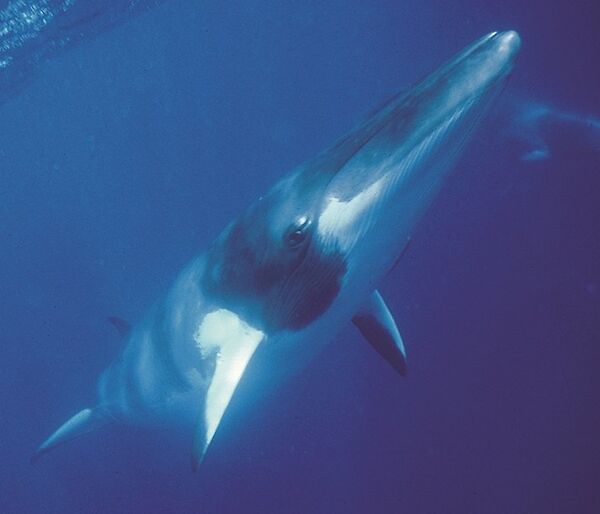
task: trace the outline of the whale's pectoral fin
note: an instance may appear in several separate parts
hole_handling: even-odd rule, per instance
[[[31,459],[31,463],[35,463],[45,454],[56,447],[93,431],[109,422],[110,418],[102,408],[86,408],[76,414],[61,426],[47,439],[41,444]]]
[[[388,363],[402,375],[406,375],[407,369],[406,356],[406,352],[404,344],[392,315],[378,291],[374,291],[367,302],[360,311],[356,313],[352,320],[361,333],[379,354],[386,359]]]
[[[196,428],[192,452],[192,470],[196,471],[204,456],[240,380],[248,364],[256,349],[264,337],[263,333],[248,326],[241,326],[242,330],[238,331],[235,340],[227,341],[222,345],[216,360],[215,370],[208,389]]]

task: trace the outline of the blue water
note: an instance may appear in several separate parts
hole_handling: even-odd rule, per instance
[[[600,148],[597,135],[600,104],[598,13],[593,1],[377,1],[195,1],[133,2],[0,0],[0,192],[0,513],[296,512],[421,513],[594,513],[600,510],[600,237]],[[73,442],[31,467],[29,458],[39,443],[71,414],[94,401],[96,377],[119,351],[121,341],[105,318],[114,314],[135,322],[169,284],[183,264],[212,240],[225,224],[287,170],[327,146],[393,92],[407,87],[480,35],[498,28],[518,29],[524,46],[509,87],[458,163],[459,169],[421,225],[405,257],[381,287],[402,331],[409,353],[409,376],[403,380],[348,326],[302,374],[260,398],[243,383],[198,474],[190,473],[191,429],[149,431],[115,426]],[[46,21],[22,24],[22,13],[33,5]]]

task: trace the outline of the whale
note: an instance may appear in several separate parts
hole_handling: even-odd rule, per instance
[[[587,158],[598,159],[600,155],[600,118],[594,115],[561,109],[547,103],[518,98],[511,101],[503,111],[503,119],[499,124],[505,128],[500,133],[502,142],[515,149],[518,159],[525,162],[538,162],[547,161],[553,158],[572,161],[576,159]]]
[[[227,226],[206,250],[193,258],[139,322],[133,326],[116,317],[110,320],[124,337],[120,355],[99,377],[96,401],[71,417],[41,444],[31,460],[35,461],[54,448],[112,423],[148,426],[192,413],[195,434],[190,442],[191,466],[195,470],[203,461],[240,381],[248,369],[261,376],[247,376],[243,380],[277,380],[307,365],[342,328],[352,322],[365,340],[401,376],[407,372],[407,353],[401,332],[377,287],[405,252],[419,222],[453,169],[461,149],[490,104],[503,89],[511,73],[522,41],[516,31],[493,32],[475,41],[409,90],[395,95],[378,110],[327,149],[291,170]],[[266,364],[255,368],[248,364],[255,358]]]

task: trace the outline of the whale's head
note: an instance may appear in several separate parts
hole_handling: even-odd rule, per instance
[[[282,330],[299,330],[321,315],[331,304],[338,294],[346,271],[346,257],[335,244],[323,244],[318,231],[318,220],[329,177],[300,168],[287,176],[256,202],[241,216],[227,227],[208,254],[208,262],[204,279],[204,289],[215,296],[220,303],[239,313],[253,325],[270,334]]]
[[[377,283],[398,257],[417,220],[430,203],[452,164],[457,152],[491,98],[501,88],[510,72],[520,45],[519,35],[512,31],[487,35],[470,46],[407,93],[396,96],[375,115],[329,149],[287,175],[225,230],[210,252],[205,287],[255,326],[267,332],[301,329],[323,314],[343,291],[359,296],[375,288]]]
[[[316,224],[319,238],[325,246],[336,246],[345,257],[349,276],[359,279],[360,287],[375,288],[385,273],[393,266],[414,230],[416,223],[429,206],[452,169],[461,148],[489,103],[505,85],[520,47],[520,38],[516,32],[490,33],[470,46],[411,90],[394,98],[376,115],[338,144],[342,158],[339,167],[326,187]]]

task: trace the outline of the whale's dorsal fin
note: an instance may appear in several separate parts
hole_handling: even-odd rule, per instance
[[[44,454],[58,446],[80,437],[97,429],[109,423],[111,419],[101,407],[87,408],[82,410],[73,416],[56,430],[54,433],[43,442],[31,458],[32,464],[38,461]]]
[[[109,323],[113,326],[122,337],[126,337],[130,334],[131,330],[131,324],[127,321],[119,317],[115,316],[111,316],[107,318]]]
[[[374,291],[371,295],[369,299],[360,311],[356,313],[352,319],[354,324],[365,338],[381,356],[385,358],[390,365],[399,372],[402,376],[406,375],[407,370],[406,357],[406,352],[404,344],[392,315],[380,294],[378,291]]]

